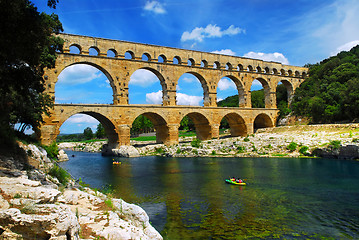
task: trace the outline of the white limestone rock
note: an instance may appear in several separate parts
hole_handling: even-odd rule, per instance
[[[135,147],[131,146],[127,146],[123,145],[124,146],[121,146],[117,149],[112,149],[112,151],[113,155],[121,157],[136,157],[140,156],[139,152]]]
[[[68,161],[69,159],[68,155],[66,153],[63,149],[60,149],[57,156],[59,162]]]

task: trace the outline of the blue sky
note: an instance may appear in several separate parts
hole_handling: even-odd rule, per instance
[[[343,50],[348,50],[359,43],[359,0],[232,0],[137,0],[61,0],[55,10],[48,8],[45,0],[34,0],[33,2],[39,11],[58,14],[65,32],[75,34],[114,39],[225,54],[277,61],[286,64],[301,66],[307,63],[316,63]],[[96,69],[83,64],[73,68],[67,68],[61,74],[55,89],[57,103],[112,103],[112,91],[105,76]],[[157,78],[148,71],[138,70],[131,78],[129,87],[130,103],[161,103],[161,87]],[[181,77],[176,91],[179,104],[202,105],[203,92],[198,80],[189,74]],[[82,132],[86,125],[94,129],[99,122],[84,115],[74,115],[61,128],[62,133]],[[218,99],[236,94],[233,83],[228,79],[222,79],[219,84]],[[253,83],[253,89],[261,88],[259,83]],[[189,91],[187,84],[193,86]]]

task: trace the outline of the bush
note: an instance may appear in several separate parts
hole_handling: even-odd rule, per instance
[[[176,152],[178,154],[182,153],[181,152],[181,149],[179,147]]]
[[[212,150],[211,155],[216,155],[216,151],[214,150]]]
[[[201,140],[200,140],[196,138],[197,139],[195,139],[191,142],[191,146],[196,148],[200,148],[201,146]]]
[[[247,137],[249,136],[246,137],[242,140],[245,142],[249,142],[251,140]]]
[[[157,154],[161,154],[165,153],[164,149],[160,147],[161,148],[156,148],[155,153]]]
[[[300,153],[304,155],[306,154],[309,148],[308,146],[302,146],[299,150]]]
[[[59,152],[58,147],[55,141],[49,146],[43,146],[43,147],[46,151],[47,152],[47,156],[52,159],[57,159],[57,156]]]
[[[333,140],[329,143],[329,147],[333,148],[334,149],[339,149],[341,145],[341,141],[339,140]]]
[[[67,171],[60,167],[56,165],[54,165],[50,170],[48,173],[52,176],[57,178],[61,184],[66,185],[68,182],[70,178],[70,174]]]
[[[245,151],[246,150],[244,146],[238,146],[237,149],[237,153],[244,153]]]
[[[287,147],[287,149],[291,151],[291,152],[295,151],[298,145],[298,144],[292,141]]]

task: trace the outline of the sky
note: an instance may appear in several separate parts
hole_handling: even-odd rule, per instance
[[[348,50],[359,43],[359,0],[211,0],[64,0],[60,0],[55,10],[48,8],[45,0],[32,0],[40,12],[56,13],[63,25],[64,32],[74,34],[113,39],[231,55],[274,61],[297,66],[302,66],[308,63],[314,64],[343,50]],[[86,65],[76,65],[65,69],[60,75],[55,88],[55,103],[112,103],[112,91],[106,76],[96,68]],[[129,85],[129,104],[161,104],[162,98],[161,86],[158,79],[148,70],[138,70],[132,75]],[[203,91],[198,80],[192,74],[184,74],[179,80],[177,87],[178,105],[203,105]],[[60,129],[61,133],[72,133],[83,132],[84,127],[89,126],[95,131],[98,121],[88,116],[78,114],[67,120]],[[217,97],[220,100],[237,93],[233,81],[225,78],[219,82]],[[252,90],[261,89],[260,83],[256,80],[252,86]]]

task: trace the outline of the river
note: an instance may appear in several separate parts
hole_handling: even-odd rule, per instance
[[[94,188],[102,189],[106,186],[114,190],[114,197],[121,198],[128,202],[140,205],[149,215],[151,224],[158,230],[165,239],[314,239],[359,239],[359,162],[328,159],[296,158],[221,158],[217,157],[173,158],[153,156],[133,158],[122,158],[104,157],[97,153],[76,152],[66,151],[71,160],[60,164],[76,178],[80,178]],[[238,186],[226,184],[224,180],[231,176],[240,177],[247,182],[247,186]],[[120,161],[119,165],[112,165],[113,159]]]

